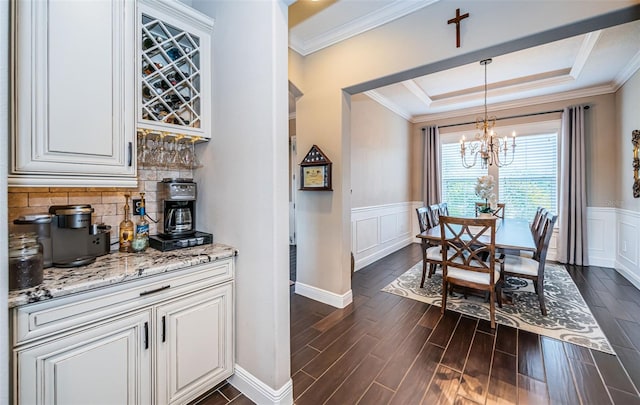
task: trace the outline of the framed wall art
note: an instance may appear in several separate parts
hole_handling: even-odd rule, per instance
[[[636,198],[640,198],[640,178],[639,174],[640,166],[639,150],[640,146],[640,130],[633,130],[632,133],[633,155],[633,159],[632,163],[634,172],[633,197]]]
[[[300,186],[300,190],[304,190],[323,191],[327,190],[332,191],[331,172],[332,163],[317,145],[313,145],[300,164],[300,177],[301,181]]]

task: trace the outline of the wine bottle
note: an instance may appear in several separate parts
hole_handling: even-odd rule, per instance
[[[167,50],[167,55],[173,60],[174,60],[178,59],[181,55],[181,51],[178,49],[174,47]]]
[[[152,94],[148,87],[144,86],[142,90],[143,97],[146,99],[150,99],[152,98]]]
[[[144,193],[140,193],[141,198],[140,202],[139,211],[140,214],[135,226],[135,237],[132,246],[134,251],[139,252],[144,251],[149,245],[149,224],[145,217],[146,215]]]
[[[125,194],[124,219],[120,222],[119,229],[119,252],[132,252],[132,243],[134,235],[134,225],[129,216],[129,205],[128,203],[130,195]]]
[[[157,94],[162,94],[162,93],[170,88],[170,85],[166,82],[164,80],[160,80],[160,81],[154,83],[153,85]]]
[[[145,37],[143,40],[142,45],[144,50],[146,50],[154,46],[154,42],[151,38]]]
[[[145,65],[142,70],[144,75],[148,75],[152,73],[154,71],[154,67],[151,65]]]

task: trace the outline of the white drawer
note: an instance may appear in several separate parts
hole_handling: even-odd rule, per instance
[[[181,295],[233,279],[233,258],[218,261],[169,272],[111,286],[22,306],[12,309],[12,333],[14,346],[27,343],[35,339],[51,334],[65,331],[98,321],[110,316],[117,315]]]

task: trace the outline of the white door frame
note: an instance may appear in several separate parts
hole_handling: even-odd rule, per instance
[[[298,187],[297,181],[297,167],[298,169],[297,159],[296,136],[291,136],[289,142],[290,170],[290,190],[289,213],[289,241],[290,245],[296,245],[296,226],[295,215],[296,195]]]

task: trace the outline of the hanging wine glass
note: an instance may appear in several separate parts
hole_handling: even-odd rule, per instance
[[[156,166],[157,162],[157,134],[154,134],[149,131],[148,132],[147,142],[150,146],[147,147],[145,162],[146,166],[151,167]]]
[[[189,168],[194,169],[202,167],[202,165],[200,161],[199,161],[195,152],[195,145],[196,141],[200,139],[199,137],[195,137],[191,138],[190,152],[190,156],[191,164]]]
[[[181,135],[176,135],[170,143],[170,151],[168,152],[167,163],[167,167],[171,169],[179,169],[180,165],[179,147],[178,149],[179,141],[184,137]]]
[[[184,137],[178,145],[179,147],[179,168],[189,169],[191,164],[190,159],[190,154],[188,144],[189,141],[187,137]]]
[[[147,135],[150,130],[143,129],[138,137],[140,144],[138,148],[138,164],[141,166],[145,166],[148,162],[149,158],[147,142]]]
[[[161,168],[166,167],[167,163],[167,152],[165,148],[165,138],[168,134],[168,132],[162,131],[159,136],[159,140],[158,142],[159,148],[156,155],[156,165]]]

